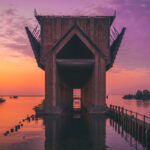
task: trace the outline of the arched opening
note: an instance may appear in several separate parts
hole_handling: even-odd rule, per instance
[[[82,89],[85,85],[89,84],[89,80],[91,80],[94,68],[94,62],[95,64],[94,55],[91,51],[81,40],[77,35],[74,35],[61,50],[57,53],[56,58],[57,76],[59,83],[58,82],[59,85],[63,83],[66,86],[61,86],[65,88],[65,89],[58,90],[62,92],[63,91],[67,93],[67,90],[70,90],[71,87],[72,91],[72,102],[71,104],[73,109],[76,103],[81,109],[82,98],[81,95],[86,95],[81,93],[85,90],[82,90]],[[61,95],[58,99],[60,99],[60,103],[63,103],[62,105],[69,105],[71,100],[70,99],[70,94],[66,94],[65,97],[64,99]],[[78,99],[74,98],[74,92],[78,89],[79,92],[80,90],[80,98]],[[69,97],[66,96],[67,95],[69,95]],[[61,99],[63,99],[63,102],[62,101]],[[86,89],[85,93],[87,91]],[[62,95],[64,94],[59,94]]]

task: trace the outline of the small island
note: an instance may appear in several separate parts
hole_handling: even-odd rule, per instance
[[[0,103],[2,103],[6,101],[4,100],[6,99],[0,98]]]
[[[125,99],[131,99],[144,100],[150,100],[150,91],[149,90],[145,90],[141,91],[143,90],[138,90],[135,95],[131,94],[124,95],[122,98]]]

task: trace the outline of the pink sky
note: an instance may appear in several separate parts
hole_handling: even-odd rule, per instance
[[[124,25],[127,29],[127,30],[122,43],[115,62],[114,66],[107,74],[107,94],[124,94],[130,92],[130,93],[134,92],[138,89],[150,89],[150,29],[149,31],[150,23],[150,0],[79,0],[73,1],[69,0],[8,0],[0,0],[0,16],[1,20],[0,25],[0,59],[1,57],[0,66],[1,73],[0,84],[0,94],[44,94],[44,72],[37,67],[31,48],[24,29],[25,25],[27,25],[32,29],[38,24],[34,17],[33,10],[36,8],[39,14],[60,15],[113,15],[114,11],[117,10],[117,15],[113,25],[120,31]]]

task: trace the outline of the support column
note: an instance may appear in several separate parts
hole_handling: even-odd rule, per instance
[[[91,76],[88,80],[86,84],[81,88],[81,98],[82,108],[89,110],[92,105],[93,95],[93,76]]]
[[[72,108],[72,103],[73,95],[72,88],[65,82],[63,78],[61,78],[58,74],[57,81],[57,89],[56,98],[57,106],[60,106],[61,109],[66,111],[67,110]]]
[[[106,101],[106,75],[105,64],[105,60],[100,56],[96,56],[95,61],[94,80],[93,84],[94,82],[94,95],[92,100],[92,104],[93,104],[91,109],[90,112],[90,113],[97,114],[97,113],[101,114],[105,113]]]
[[[46,60],[45,69],[45,101],[43,113],[46,114],[59,114],[63,111],[61,109],[57,103],[57,98],[56,96],[58,83],[57,82],[58,77],[56,65],[56,58],[50,54],[49,56],[50,58]]]

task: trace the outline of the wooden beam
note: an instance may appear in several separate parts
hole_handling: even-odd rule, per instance
[[[89,66],[94,65],[95,61],[94,59],[56,59],[56,64],[60,65],[61,66]]]

